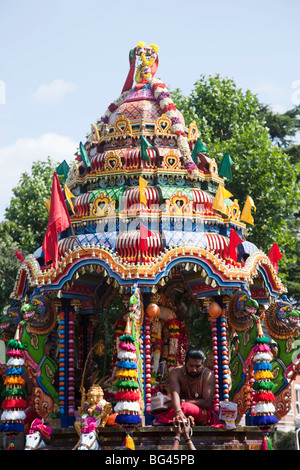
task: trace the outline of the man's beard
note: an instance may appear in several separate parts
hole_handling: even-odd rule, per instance
[[[202,370],[198,372],[190,372],[186,371],[186,375],[188,375],[190,377],[197,377],[201,374]]]

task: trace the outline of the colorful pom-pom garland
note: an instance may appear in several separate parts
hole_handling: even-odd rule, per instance
[[[23,347],[21,343],[18,339],[13,339],[8,342],[8,350],[7,355],[9,358],[6,364],[7,366],[5,381],[5,389],[1,392],[4,399],[2,403],[2,410],[1,419],[3,422],[0,427],[0,432],[24,432],[24,420],[26,417],[25,410],[27,406],[26,393],[22,387],[25,383],[23,379],[19,376],[23,373],[23,368],[21,367],[24,363],[23,355],[22,353]],[[19,329],[17,329],[16,334],[17,338],[19,335]],[[11,443],[11,448],[13,448],[13,443]]]
[[[134,319],[129,315],[124,333],[120,338],[118,356],[121,360],[117,362],[116,382],[113,384],[117,390],[116,396],[117,402],[115,406],[114,411],[118,413],[115,420],[116,424],[122,425],[126,427],[130,427],[141,422],[141,412],[139,400],[140,400],[138,377],[138,371],[136,351],[135,340],[133,334],[129,334],[129,331],[132,332]],[[127,436],[127,447],[131,448],[133,445],[133,440],[131,434]],[[131,360],[123,360],[124,354],[129,352],[135,356],[130,356]]]
[[[272,370],[272,366],[270,363],[271,357],[270,353],[271,349],[269,345],[269,338],[263,335],[259,317],[255,317],[258,335],[257,333],[256,343],[253,349],[254,354],[253,361],[254,382],[251,387],[256,391],[252,396],[253,403],[252,410],[252,421],[253,425],[265,428],[278,422],[275,413],[276,409],[273,403],[275,399],[272,389],[274,388],[274,383],[271,381],[273,377]],[[267,436],[265,436],[262,446],[266,448]]]

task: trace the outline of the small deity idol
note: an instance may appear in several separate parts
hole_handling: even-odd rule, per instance
[[[97,428],[105,426],[112,409],[112,405],[103,398],[104,396],[101,386],[95,384],[91,386],[86,395],[84,387],[81,389],[82,397],[81,406],[78,410],[81,417],[81,422],[75,423],[75,427],[79,434],[84,430],[87,424],[90,424],[91,421],[97,423]]]

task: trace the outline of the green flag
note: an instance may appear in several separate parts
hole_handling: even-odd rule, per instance
[[[56,173],[59,175],[64,175],[65,181],[66,181],[68,175],[69,169],[70,168],[65,159],[56,169]]]
[[[195,144],[191,155],[193,160],[196,165],[198,164],[198,160],[197,157],[198,153],[206,152],[208,151],[206,147],[204,145],[199,138],[198,138]]]
[[[146,149],[148,148],[152,148],[153,150],[153,146],[150,144],[149,143],[144,136],[141,136],[141,159],[150,163],[150,159]]]
[[[225,152],[224,153],[219,169],[219,176],[222,176],[227,178],[231,181],[232,181],[232,177],[231,166],[232,164],[233,166],[234,162],[230,156],[230,155]]]
[[[87,153],[83,144],[80,141],[80,152],[82,160],[87,168],[91,166],[91,164],[88,157]]]

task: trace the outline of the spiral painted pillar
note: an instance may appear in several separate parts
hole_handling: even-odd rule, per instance
[[[225,307],[221,308],[220,316],[216,318],[211,318],[212,332],[213,365],[213,368],[215,376],[215,406],[217,412],[219,410],[219,401],[229,401],[230,372],[229,369],[229,357],[227,335],[227,330],[228,328]]]

